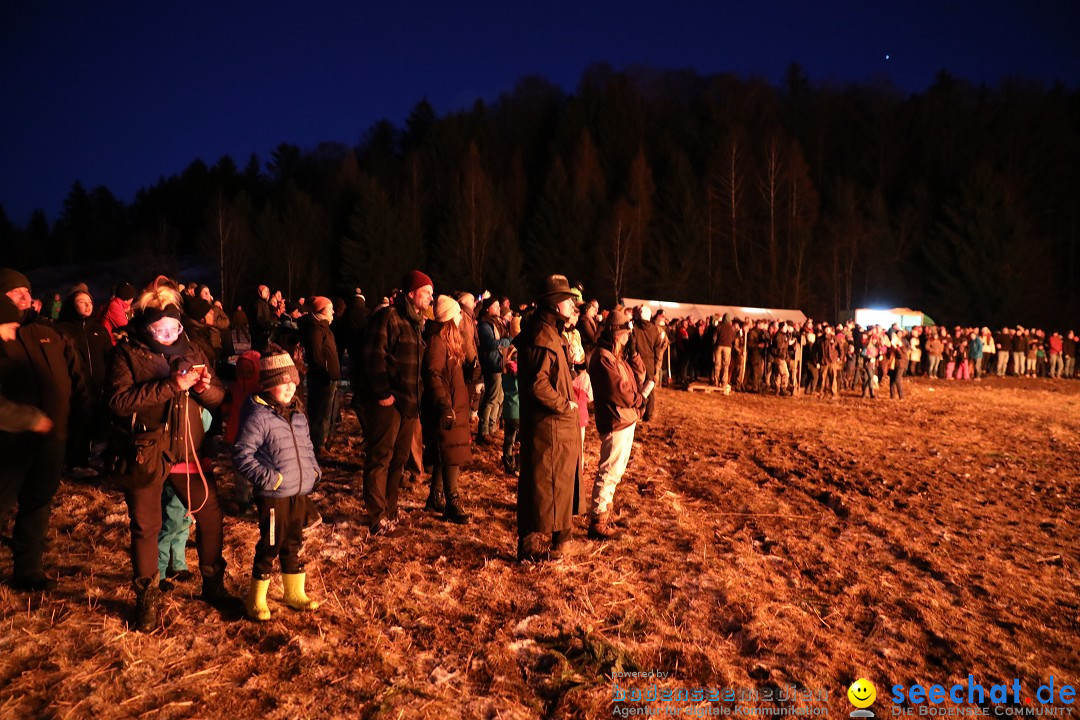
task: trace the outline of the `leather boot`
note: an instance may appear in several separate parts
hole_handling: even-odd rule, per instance
[[[266,598],[268,589],[270,583],[269,579],[261,580],[253,577],[246,596],[244,600],[245,609],[245,613],[249,619],[260,621],[268,621],[271,617],[271,613],[268,607]]]
[[[552,559],[572,558],[580,555],[588,551],[581,542],[572,540],[572,530],[564,530],[553,533],[552,542],[553,546],[550,555]]]
[[[446,506],[443,516],[445,520],[458,524],[468,524],[470,517],[464,510],[460,496],[458,485],[460,474],[460,466],[454,465],[450,466],[444,465],[441,469],[444,493],[447,500]]]
[[[470,523],[470,516],[464,509],[459,495],[455,494],[448,498],[443,516],[444,519],[452,523],[464,525]]]
[[[542,533],[532,533],[518,539],[518,562],[542,562],[550,559],[550,542],[547,536]]]
[[[425,507],[426,511],[442,513],[446,508],[446,500],[442,488],[443,483],[440,468],[434,467],[429,479],[429,493]]]
[[[603,540],[608,540],[616,538],[620,534],[611,522],[611,515],[609,511],[604,511],[592,515],[590,519],[590,523],[588,531],[588,537],[592,539]]]
[[[160,610],[161,592],[159,586],[159,574],[155,573],[152,578],[141,578],[134,580],[133,585],[136,595],[134,622],[135,629],[140,632],[151,632],[160,626]]]
[[[229,593],[224,584],[226,562],[220,559],[215,566],[213,572],[209,574],[203,569],[202,574],[202,581],[201,600],[220,610],[236,610],[242,608],[242,601]]]
[[[294,574],[282,574],[284,590],[284,602],[290,607],[297,610],[310,611],[319,608],[319,602],[311,599],[306,595],[305,591],[306,573],[301,572]]]

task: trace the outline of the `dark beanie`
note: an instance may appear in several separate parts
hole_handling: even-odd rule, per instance
[[[23,316],[23,312],[19,310],[17,306],[6,296],[0,295],[0,324],[21,323]]]
[[[135,289],[132,284],[125,282],[116,286],[115,295],[117,298],[123,301],[129,301],[134,299],[135,293]]]
[[[190,318],[199,322],[204,322],[206,315],[212,307],[210,303],[200,297],[189,298],[185,304],[186,308],[186,315]]]
[[[0,268],[0,295],[18,288],[25,288],[29,291],[31,287],[30,281],[27,276],[18,271],[8,268]]]
[[[259,363],[259,379],[260,389],[264,391],[291,381],[298,385],[300,380],[299,375],[291,356],[279,346],[272,343],[262,352]]]
[[[401,288],[403,292],[408,293],[413,292],[418,289],[427,285],[433,286],[433,282],[429,276],[418,270],[411,270],[403,276],[401,283]]]
[[[492,295],[485,299],[482,304],[482,313],[486,314],[490,307],[495,304],[499,304],[500,301],[498,297]]]

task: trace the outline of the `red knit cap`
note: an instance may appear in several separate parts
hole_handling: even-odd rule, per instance
[[[418,270],[411,270],[403,276],[401,283],[401,288],[405,293],[409,293],[425,286],[433,286],[433,282],[429,276]]]
[[[322,312],[333,304],[331,302],[327,297],[321,296],[317,296],[311,299],[311,304],[313,312],[317,314]]]

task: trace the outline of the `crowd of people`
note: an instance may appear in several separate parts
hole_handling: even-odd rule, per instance
[[[705,377],[728,393],[733,390],[838,396],[841,389],[858,390],[862,396],[875,397],[882,383],[888,382],[891,397],[903,398],[903,377],[920,375],[929,379],[974,380],[989,376],[1043,377],[1056,379],[1076,377],[1078,342],[1074,330],[1063,334],[1019,326],[992,332],[989,328],[922,326],[907,329],[897,326],[864,328],[852,321],[835,325],[808,320],[804,323],[746,318],[733,320],[728,314],[706,319],[678,318],[667,326],[672,377],[686,385]]]
[[[873,398],[887,378],[890,395],[902,399],[904,375],[974,380],[988,374],[1075,377],[1076,335],[1014,329],[883,328],[714,317],[700,320],[654,317],[649,307],[602,309],[561,275],[549,276],[532,302],[513,307],[509,298],[460,292],[436,294],[433,279],[417,269],[406,274],[394,294],[371,309],[359,287],[349,299],[314,296],[292,302],[260,285],[250,301],[228,312],[207,287],[159,276],[141,289],[122,283],[98,309],[86,285],[76,286],[65,299],[33,300],[29,278],[14,269],[0,269],[0,518],[14,513],[12,587],[44,592],[56,585],[43,564],[49,518],[61,477],[102,475],[122,488],[128,511],[135,627],[148,631],[159,625],[161,594],[190,577],[184,550],[193,519],[202,600],[263,622],[271,617],[267,595],[277,560],[287,606],[306,612],[319,607],[306,593],[303,533],[322,519],[310,497],[338,440],[342,412],[355,412],[363,439],[362,491],[372,541],[398,534],[402,483],[428,476],[425,510],[461,526],[472,520],[461,475],[477,447],[494,446],[506,473],[517,477],[517,558],[531,563],[575,555],[586,547],[573,533],[573,517],[588,515],[587,538],[604,541],[619,535],[616,490],[629,464],[636,428],[657,417],[656,386],[707,380],[725,390],[837,396],[843,387]],[[243,513],[253,506],[260,532],[246,593],[235,597],[227,587],[223,549],[223,513],[211,459],[227,449],[235,472],[235,500]],[[590,483],[584,466],[585,429],[591,420],[600,436],[600,455]]]

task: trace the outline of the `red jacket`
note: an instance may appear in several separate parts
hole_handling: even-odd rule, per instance
[[[113,345],[115,345],[117,332],[128,324],[129,320],[127,310],[124,305],[125,302],[114,296],[108,302],[100,319],[101,323],[108,331]]]

